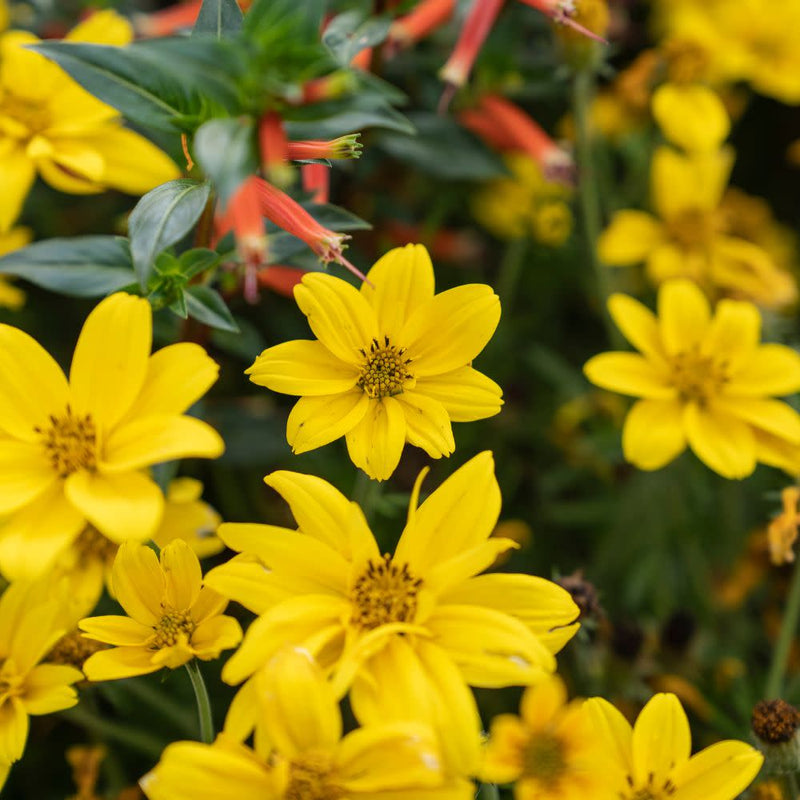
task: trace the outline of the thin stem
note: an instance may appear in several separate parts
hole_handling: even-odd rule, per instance
[[[789,658],[791,644],[797,630],[800,617],[800,567],[795,565],[779,634],[774,650],[764,694],[765,699],[778,699],[782,693],[785,673]]]
[[[594,273],[597,297],[600,305],[609,342],[615,347],[621,345],[621,338],[607,311],[607,301],[611,291],[608,269],[601,264],[597,255],[597,242],[602,228],[602,216],[597,181],[598,175],[593,162],[590,117],[590,111],[595,89],[594,73],[589,69],[583,69],[575,73],[572,89],[572,108],[576,132],[576,152],[579,172],[578,181],[578,193],[584,234],[590,262]]]
[[[214,729],[210,701],[207,689],[196,658],[186,663],[186,668],[191,680],[195,694],[198,710],[201,741],[207,744],[212,744],[214,737]]]

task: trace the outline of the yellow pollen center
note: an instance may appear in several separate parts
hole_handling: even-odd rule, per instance
[[[397,565],[392,562],[392,557],[387,554],[380,560],[370,560],[366,569],[354,583],[351,594],[353,609],[351,619],[352,624],[365,630],[369,630],[385,624],[400,622],[411,622],[416,614],[417,606],[417,596],[423,580],[414,577],[409,571],[407,564]]]
[[[544,784],[551,786],[556,784],[566,769],[566,763],[563,744],[561,740],[550,734],[545,733],[536,736],[527,744],[523,752],[523,773],[525,777],[532,777]]]
[[[50,415],[50,426],[44,429],[36,428],[36,432],[40,434],[45,450],[55,472],[63,478],[82,469],[95,470],[97,457],[97,437],[95,424],[90,414],[82,415],[75,415],[68,405],[65,415],[58,417]]]
[[[162,616],[158,624],[154,629],[155,633],[150,642],[150,650],[157,650],[176,645],[182,635],[188,641],[195,630],[196,624],[188,611],[177,611],[173,609],[164,609]]]
[[[84,567],[95,562],[110,566],[113,562],[119,548],[119,545],[109,539],[101,533],[92,525],[87,525],[79,535],[73,544],[73,548],[76,554],[76,562],[78,566]]]
[[[688,250],[694,250],[708,246],[718,231],[718,224],[713,214],[699,210],[688,210],[668,222],[669,231],[673,238],[684,248]]]
[[[634,780],[630,774],[625,777],[630,788],[630,793],[620,793],[621,800],[666,800],[675,793],[676,788],[671,779],[667,778],[660,787],[655,784],[655,776],[653,772],[649,772],[648,778],[646,787],[634,790]]]
[[[346,794],[343,789],[334,782],[330,757],[324,753],[307,752],[290,761],[289,768],[289,777],[288,784],[283,796],[283,800],[338,800]]]
[[[672,373],[671,380],[678,390],[681,398],[684,402],[695,402],[702,406],[706,405],[710,400],[721,392],[724,386],[730,379],[728,372],[728,363],[724,361],[716,361],[713,357],[702,355],[696,347],[691,350],[678,353],[672,357]]]
[[[18,673],[15,663],[11,659],[7,659],[0,663],[0,706],[2,706],[8,699],[21,696],[24,692],[24,688],[25,676]]]
[[[378,398],[397,395],[403,392],[404,383],[413,377],[407,369],[411,359],[404,358],[405,348],[399,348],[391,344],[387,335],[382,346],[377,339],[373,339],[369,351],[363,348],[359,351],[365,360],[357,384],[370,398]]]

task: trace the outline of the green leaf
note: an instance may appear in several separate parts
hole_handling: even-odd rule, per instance
[[[243,14],[235,0],[203,0],[192,34],[197,35],[211,34],[219,38],[235,35],[241,30],[243,21]]]
[[[367,48],[378,45],[386,39],[392,21],[390,17],[384,16],[368,19],[362,23],[363,17],[360,11],[353,10],[337,15],[326,28],[322,37],[322,42],[329,50],[339,64],[346,67],[359,52]]]
[[[178,265],[180,273],[188,280],[216,266],[220,262],[221,258],[219,254],[215,251],[207,248],[194,248],[181,254],[178,260]]]
[[[181,292],[168,306],[171,311],[183,319],[188,318],[188,305],[185,293]]]
[[[227,331],[238,332],[238,327],[224,301],[218,293],[209,287],[197,285],[188,287],[185,294],[186,303],[189,316],[211,327]]]
[[[56,238],[37,242],[0,258],[0,273],[21,278],[43,288],[63,294],[78,297],[97,297],[106,295],[135,283],[136,277],[132,269],[130,250],[126,238],[111,236],[79,236],[68,238]]]
[[[224,205],[236,189],[246,177],[254,173],[258,166],[254,141],[254,127],[252,119],[244,117],[233,119],[214,119],[203,124],[198,130],[194,138],[193,147],[194,155],[208,177],[212,180],[221,200]]]
[[[146,288],[148,279],[152,273],[154,261],[161,251],[180,240],[189,233],[201,215],[208,200],[211,188],[210,184],[189,179],[177,179],[161,185],[143,196],[130,215],[129,226],[130,244],[134,267],[142,289]]]
[[[411,135],[415,134],[415,128],[405,116],[384,102],[374,104],[373,108],[346,110],[312,120],[299,120],[287,121],[286,128],[288,136],[293,140],[314,139],[330,139],[372,127],[388,129]]]

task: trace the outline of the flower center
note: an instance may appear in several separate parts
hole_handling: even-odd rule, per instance
[[[626,796],[623,800],[665,800],[675,793],[676,788],[671,779],[668,777],[660,787],[654,785],[654,774],[651,772],[648,777],[647,786],[633,791],[634,783],[633,777],[630,774],[625,777],[632,792]]]
[[[357,384],[370,398],[378,398],[397,395],[403,392],[404,383],[413,377],[406,368],[412,359],[404,358],[405,348],[399,348],[391,344],[389,337],[385,335],[383,346],[379,343],[377,339],[373,339],[368,352],[363,347],[360,351],[365,360]]]
[[[95,562],[110,566],[113,562],[119,548],[119,545],[109,539],[101,533],[92,525],[87,525],[79,535],[73,545],[76,556],[76,562],[81,568]]]
[[[536,736],[528,743],[523,752],[523,774],[527,777],[532,777],[544,784],[551,786],[555,784],[564,772],[567,766],[565,757],[563,744],[560,739],[550,734],[545,733]]]
[[[727,361],[715,361],[712,357],[701,355],[696,347],[691,350],[677,353],[672,358],[672,381],[678,390],[681,398],[685,402],[695,402],[702,406],[706,405],[710,399],[719,394],[725,384],[729,381]]]
[[[687,210],[669,222],[669,231],[673,238],[686,250],[694,250],[707,246],[713,238],[717,230],[713,214],[698,210]]]
[[[327,754],[321,753],[308,752],[291,760],[289,767],[289,777],[288,784],[283,796],[284,800],[339,800],[346,792],[332,780],[332,767],[330,758]]]
[[[405,563],[400,567],[393,563],[390,555],[385,554],[382,559],[369,561],[366,569],[356,581],[351,592],[351,600],[354,605],[350,623],[365,630],[373,629],[382,625],[397,622],[408,622],[412,620],[417,610],[417,595],[423,580],[413,577]]]
[[[58,417],[50,415],[50,425],[47,429],[35,428],[36,432],[41,434],[44,446],[53,468],[60,477],[64,478],[82,469],[92,470],[96,469],[96,449],[97,437],[95,424],[90,414],[82,416],[74,414],[68,405],[65,415]]]
[[[18,673],[15,663],[11,659],[7,659],[0,663],[0,706],[2,706],[8,699],[21,696],[24,692],[24,686],[25,676]]]
[[[196,628],[196,624],[188,611],[178,611],[171,609],[165,609],[158,625],[154,629],[155,633],[150,642],[150,650],[157,650],[168,647],[175,646],[182,637],[188,641]]]
[[[78,669],[82,669],[83,664],[88,657],[98,651],[106,649],[110,646],[98,641],[84,638],[80,630],[74,630],[60,638],[43,660],[47,663],[72,666]]]

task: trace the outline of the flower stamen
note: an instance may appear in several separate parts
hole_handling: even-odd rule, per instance
[[[283,800],[339,800],[345,793],[343,789],[331,780],[332,768],[329,755],[323,753],[307,752],[291,760],[289,767],[289,778],[288,785],[283,794]]]
[[[406,350],[391,344],[388,336],[384,336],[384,342],[382,346],[377,339],[373,339],[368,353],[364,347],[359,351],[365,360],[357,384],[369,397],[374,399],[401,394],[404,389],[404,384],[413,377],[407,369],[412,360],[404,357]]]
[[[677,388],[681,399],[685,402],[694,402],[703,407],[715,396],[719,394],[724,386],[730,379],[728,372],[728,363],[724,361],[717,361],[713,357],[702,355],[697,347],[675,354],[672,359],[672,382]]]
[[[369,560],[366,569],[355,582],[351,594],[353,608],[351,624],[368,631],[385,624],[412,621],[417,611],[417,596],[423,581],[411,574],[406,563],[399,566],[393,562],[390,554],[385,554],[381,560]]]
[[[68,405],[65,414],[59,418],[50,414],[50,427],[46,430],[36,427],[35,431],[42,435],[44,446],[53,468],[60,477],[64,478],[82,469],[95,471],[97,463],[97,434],[95,424],[90,414],[75,415]]]
[[[182,637],[188,642],[197,625],[188,611],[178,611],[171,609],[165,609],[159,623],[154,629],[155,633],[150,642],[150,649],[155,650],[175,646]]]

